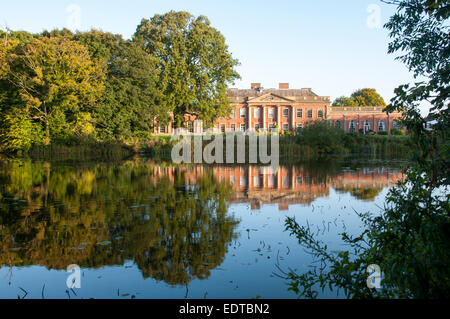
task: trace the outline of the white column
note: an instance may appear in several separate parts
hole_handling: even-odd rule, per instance
[[[295,130],[295,120],[296,112],[295,107],[293,104],[291,107],[291,129],[294,130]]]
[[[265,131],[267,126],[266,125],[266,108],[264,104],[262,107],[263,118],[262,116],[263,122],[263,130]]]
[[[277,124],[280,132],[281,130],[281,107],[282,106],[278,105],[276,106],[278,111],[277,114],[278,114],[277,117]]]
[[[249,104],[248,109],[248,115],[247,113],[248,119],[248,130],[251,131],[252,129],[252,108]]]

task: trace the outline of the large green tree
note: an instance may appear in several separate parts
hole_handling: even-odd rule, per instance
[[[240,76],[235,69],[238,64],[237,60],[233,58],[226,45],[224,36],[210,24],[209,20],[203,16],[195,17],[187,12],[178,12],[172,11],[163,15],[156,15],[149,19],[143,19],[138,27],[133,40],[141,45],[150,55],[155,56],[158,60],[157,66],[159,70],[158,89],[164,93],[163,104],[167,113],[174,113],[177,126],[182,126],[184,122],[184,114],[194,114],[204,121],[206,125],[211,124],[217,117],[228,116],[230,108],[227,98],[227,86]]]
[[[384,100],[379,93],[375,89],[369,88],[363,88],[356,91],[352,93],[350,97],[343,96],[339,97],[333,102],[332,106],[385,106],[386,104]]]
[[[131,41],[125,40],[119,35],[93,30],[89,32],[77,33],[73,38],[87,47],[93,60],[103,61],[107,65],[103,106],[97,110],[95,114],[99,137],[103,139],[123,141],[135,137],[148,137],[152,130],[155,116],[167,121],[167,114],[161,102],[163,93],[157,88],[157,84],[159,71],[156,66],[158,60],[144,51],[142,47]]]
[[[12,89],[17,92],[21,101],[11,106],[7,113],[12,123],[17,122],[16,116],[33,124],[39,123],[44,133],[43,144],[49,144],[54,139],[66,139],[76,132],[84,132],[93,133],[93,125],[90,114],[97,105],[103,93],[104,65],[91,60],[87,48],[76,42],[63,37],[37,37],[28,42],[21,41],[11,50],[7,51],[3,61],[4,67],[3,77]],[[3,129],[2,137],[18,136],[17,132],[10,131],[21,126],[11,125]],[[7,43],[15,40],[4,40]]]

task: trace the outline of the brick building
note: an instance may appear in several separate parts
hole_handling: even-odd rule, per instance
[[[229,98],[232,110],[230,117],[217,119],[212,130],[218,133],[226,133],[238,131],[268,131],[276,127],[284,131],[293,131],[300,127],[304,127],[308,122],[318,120],[329,120],[332,124],[342,128],[349,132],[389,131],[393,128],[399,128],[395,120],[402,116],[397,113],[388,114],[383,111],[383,107],[330,107],[330,96],[319,96],[309,88],[297,89],[289,89],[289,83],[280,83],[278,89],[263,89],[260,83],[252,83],[250,89],[229,89]],[[192,134],[203,134],[204,128],[201,121],[192,116],[186,116],[186,127]],[[172,123],[165,127],[155,127],[154,134],[173,134],[173,128]]]

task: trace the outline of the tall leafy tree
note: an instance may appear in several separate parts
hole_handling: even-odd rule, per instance
[[[374,89],[368,88],[364,88],[354,91],[350,97],[343,96],[339,97],[333,102],[333,106],[387,106],[384,100],[379,93]]]
[[[344,96],[342,96],[337,98],[336,98],[333,103],[332,106],[356,106],[357,104],[357,102],[352,98]]]
[[[155,117],[163,117],[167,115],[161,103],[162,94],[157,87],[158,75],[159,71],[156,67],[156,58],[146,53],[142,47],[133,42],[125,40],[119,35],[93,30],[89,32],[78,33],[74,36],[75,40],[87,46],[92,59],[103,61],[107,65],[104,96],[104,100],[101,107],[97,111],[95,115],[99,136],[103,139],[124,140],[134,137],[147,137],[152,131]]]
[[[385,106],[386,104],[384,100],[378,92],[374,89],[368,88],[363,88],[365,89],[360,89],[354,92],[351,96],[351,97],[355,102],[356,100],[356,105],[361,106]]]
[[[237,60],[233,58],[226,45],[224,36],[210,24],[209,20],[203,16],[195,17],[187,12],[178,12],[172,11],[163,15],[156,15],[149,19],[143,19],[138,27],[133,39],[142,46],[147,53],[159,59],[157,65],[159,72],[158,88],[164,95],[163,104],[168,114],[173,113],[178,126],[182,126],[184,122],[184,114],[194,114],[204,121],[206,125],[210,124],[218,117],[229,115],[229,104],[227,100],[227,85],[240,77],[234,68],[239,64]]]
[[[67,139],[72,133],[70,123],[77,123],[82,126],[89,126],[93,124],[86,122],[82,123],[82,119],[89,119],[82,113],[89,113],[97,105],[103,90],[104,68],[101,64],[92,61],[86,48],[78,43],[62,37],[38,37],[29,42],[22,42],[17,45],[14,50],[8,53],[5,59],[8,66],[4,76],[15,90],[19,93],[22,103],[16,106],[11,116],[16,115],[41,124],[44,134],[43,144],[49,144],[53,138]]]

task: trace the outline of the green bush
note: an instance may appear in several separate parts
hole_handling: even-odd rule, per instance
[[[321,156],[325,155],[346,153],[347,151],[344,146],[344,142],[345,132],[341,129],[332,126],[329,122],[323,121],[315,121],[300,130],[298,130],[297,141],[302,147],[307,146],[313,154]]]
[[[391,132],[391,135],[405,135],[405,134],[404,130],[397,129],[393,128],[390,132]]]

